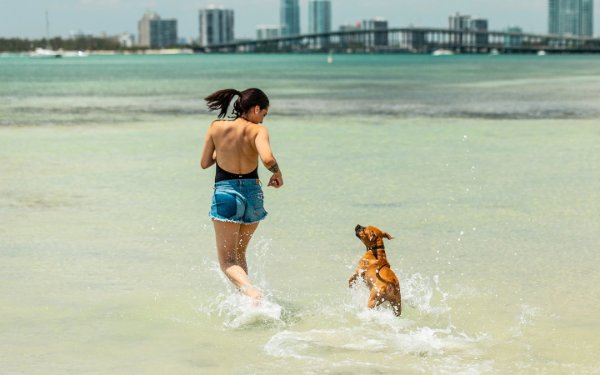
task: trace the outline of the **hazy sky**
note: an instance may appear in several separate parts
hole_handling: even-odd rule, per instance
[[[178,20],[178,33],[180,37],[198,37],[198,10],[210,4],[220,4],[235,10],[235,37],[254,37],[257,24],[279,24],[279,0],[218,0],[214,1],[192,0],[0,0],[0,37],[18,37],[37,38],[45,36],[45,10],[49,12],[51,36],[67,36],[72,32],[82,31],[87,34],[97,34],[106,33],[110,35],[125,32],[137,34],[137,22],[148,8],[155,11],[163,18],[174,18]],[[547,29],[547,0],[332,0],[333,27],[336,31],[340,25],[380,15],[388,19],[390,27],[417,26],[447,27],[448,14],[458,12],[488,18],[490,30],[500,30],[509,25],[519,25],[527,32],[545,33]],[[304,32],[307,28],[307,0],[300,0],[301,12],[301,27]],[[595,35],[600,35],[600,6],[595,5]]]

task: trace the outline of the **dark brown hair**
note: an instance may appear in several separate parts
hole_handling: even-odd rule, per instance
[[[234,89],[224,89],[215,92],[205,98],[208,107],[211,111],[220,110],[218,118],[222,118],[226,116],[228,107],[235,96],[239,96],[238,97],[233,106],[233,117],[238,118],[252,108],[257,105],[262,109],[269,108],[269,99],[263,91],[257,88],[249,88],[241,92]]]

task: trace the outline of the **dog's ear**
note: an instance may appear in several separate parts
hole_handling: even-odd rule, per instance
[[[384,231],[382,235],[385,239],[386,238],[390,240],[391,240],[395,237],[392,237],[389,233],[385,232]]]
[[[377,238],[377,233],[376,235],[375,231],[371,230],[369,231],[368,232],[368,237],[370,241],[375,241]]]

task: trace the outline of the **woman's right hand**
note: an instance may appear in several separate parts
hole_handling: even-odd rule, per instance
[[[275,188],[279,188],[284,185],[282,174],[280,170],[272,175],[269,181],[268,186],[271,186]]]

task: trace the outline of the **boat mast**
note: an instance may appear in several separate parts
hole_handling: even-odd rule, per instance
[[[46,32],[47,48],[50,48],[50,44],[49,27],[49,19],[48,12],[46,9],[45,13],[46,27]]]

